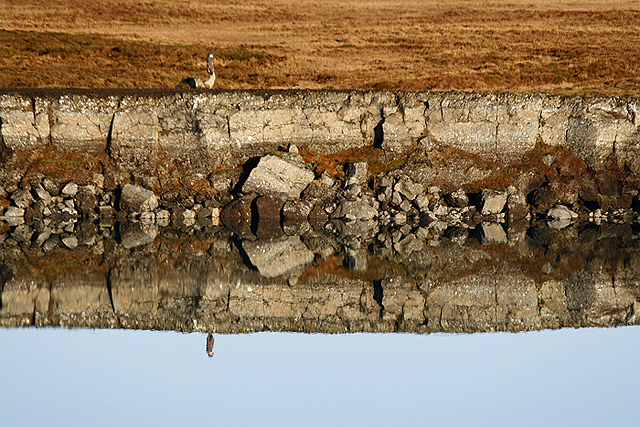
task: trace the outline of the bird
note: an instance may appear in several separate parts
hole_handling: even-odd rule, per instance
[[[209,52],[207,58],[207,71],[209,75],[209,79],[203,82],[200,78],[196,77],[188,77],[182,80],[175,88],[180,88],[184,84],[188,85],[191,88],[205,88],[211,89],[213,86],[216,78],[214,60],[215,56],[213,52]]]
[[[208,54],[207,61],[207,71],[209,75],[209,79],[203,83],[207,86],[210,90],[213,86],[216,78],[215,72],[214,57],[215,57],[213,52],[209,52]]]

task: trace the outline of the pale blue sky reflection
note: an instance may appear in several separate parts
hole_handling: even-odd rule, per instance
[[[448,426],[631,425],[637,422],[637,398],[640,393],[640,327],[628,327],[613,329],[571,329],[514,334],[502,333],[463,335],[358,334],[350,335],[310,335],[286,333],[264,333],[245,335],[216,335],[214,358],[206,356],[206,334],[118,330],[0,329],[0,410],[2,426],[48,425],[141,426],[219,425],[224,426],[334,426],[355,425],[378,426]]]

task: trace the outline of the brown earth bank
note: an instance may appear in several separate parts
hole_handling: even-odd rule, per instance
[[[259,0],[248,3],[197,0],[186,3],[162,0],[151,2],[133,0],[80,2],[75,0],[5,1],[0,4],[0,87],[171,88],[187,76],[206,77],[204,58],[208,50],[216,51],[218,88],[288,88],[442,90],[534,92],[622,95],[639,95],[640,65],[640,1],[579,1],[549,0],[532,3],[521,0],[507,2],[476,0],[453,2],[407,0],[399,1],[325,1]]]

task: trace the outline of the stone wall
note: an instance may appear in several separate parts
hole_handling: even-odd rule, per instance
[[[235,167],[252,157],[291,143],[313,147],[322,153],[333,153],[346,149],[375,145],[391,152],[403,152],[415,144],[425,148],[449,146],[492,160],[506,162],[517,161],[538,143],[567,148],[596,170],[616,165],[634,173],[640,172],[638,120],[639,99],[633,98],[477,93],[322,91],[187,91],[165,90],[91,91],[4,90],[0,95],[0,133],[4,146],[11,150],[31,150],[38,147],[52,146],[60,152],[107,152],[117,166],[125,171],[137,168],[155,169],[159,163],[170,161],[195,170],[209,170],[221,167]]]

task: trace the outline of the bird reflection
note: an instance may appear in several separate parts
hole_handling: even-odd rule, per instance
[[[209,357],[212,357],[214,353],[213,351],[214,343],[214,333],[209,333],[207,337],[206,344],[206,350]]]

